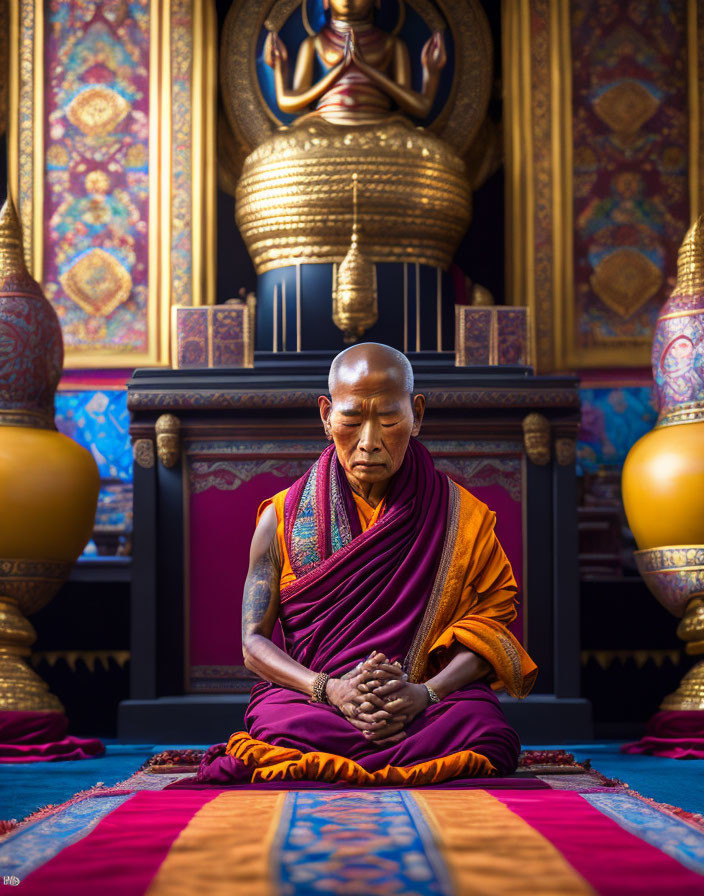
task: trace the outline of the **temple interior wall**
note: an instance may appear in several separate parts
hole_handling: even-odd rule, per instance
[[[672,622],[637,577],[620,496],[620,470],[629,448],[654,425],[649,357],[654,321],[674,282],[677,247],[690,221],[704,208],[704,140],[700,108],[704,71],[704,0],[502,0],[483,0],[495,49],[494,80],[489,116],[503,137],[497,166],[474,195],[473,221],[453,260],[464,276],[488,288],[498,304],[528,305],[533,313],[537,368],[544,373],[571,371],[581,375],[582,418],[577,448],[582,616],[582,683],[604,731],[619,721],[634,725],[655,710],[658,696],[679,680],[685,665]],[[80,566],[52,604],[36,616],[35,664],[76,723],[76,729],[96,733],[95,704],[105,707],[104,732],[109,735],[116,703],[127,695],[129,659],[129,595],[132,511],[132,462],[125,384],[132,368],[170,363],[170,306],[224,301],[256,286],[256,274],[234,222],[234,200],[217,168],[217,46],[229,0],[201,4],[195,0],[132,0],[128,3],[12,0],[0,5],[4,78],[0,98],[0,192],[18,199],[28,261],[61,318],[67,352],[66,371],[56,400],[57,427],[89,448],[98,462],[103,483],[96,531]],[[108,253],[97,260],[112,285],[108,293],[91,297],[85,283],[90,274],[71,262],[102,246]],[[96,124],[76,100],[76,87],[100,89],[115,121]],[[106,245],[102,215],[125,221],[120,244]],[[100,54],[100,66],[83,64],[80,43]],[[95,617],[95,594],[103,607]]]

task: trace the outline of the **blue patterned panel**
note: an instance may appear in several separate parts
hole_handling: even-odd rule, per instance
[[[655,426],[657,415],[651,400],[652,390],[647,385],[616,388],[586,388],[580,390],[582,405],[581,422],[578,439],[578,473],[594,473],[602,466],[618,468],[622,466],[632,445]]]
[[[618,823],[622,828],[666,853],[683,865],[696,872],[704,875],[704,833],[686,822],[666,813],[642,800],[629,794],[582,794],[583,798],[600,811]],[[704,892],[704,880],[701,891]]]
[[[308,896],[313,892],[322,896],[345,893],[433,896],[449,896],[453,891],[447,870],[420,810],[411,794],[397,791],[309,791],[287,793],[273,855],[274,867],[278,874],[279,892],[284,896]]]
[[[15,876],[21,881],[64,849],[80,840],[91,832],[101,820],[132,797],[133,793],[121,795],[85,798],[49,816],[21,828],[0,843],[0,873],[4,876]]]
[[[118,479],[124,482],[132,482],[132,454],[129,435],[129,416],[126,390],[87,390],[83,391],[61,391],[56,394],[55,406],[56,410],[55,419],[59,431],[72,438],[89,450],[97,463],[102,479]]]

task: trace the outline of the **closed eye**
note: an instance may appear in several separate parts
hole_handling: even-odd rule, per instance
[[[392,427],[398,425],[398,420],[397,422],[391,423],[382,424],[383,429],[384,428],[387,428]]]

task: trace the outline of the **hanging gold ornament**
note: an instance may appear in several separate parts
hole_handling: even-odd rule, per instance
[[[358,174],[353,173],[353,223],[350,247],[337,271],[333,287],[333,321],[338,328],[343,331],[345,343],[351,343],[357,341],[378,319],[377,279],[375,266],[366,259],[359,246],[358,203]]]

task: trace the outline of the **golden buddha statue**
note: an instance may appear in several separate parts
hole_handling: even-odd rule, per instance
[[[408,48],[403,40],[376,27],[373,20],[374,0],[324,0],[324,8],[332,13],[330,21],[316,34],[305,38],[298,51],[292,88],[288,87],[288,54],[285,46],[276,33],[270,32],[265,43],[265,60],[274,70],[277,103],[284,113],[299,113],[315,103],[315,110],[298,121],[314,116],[337,125],[375,124],[388,118],[394,103],[406,114],[422,120],[429,114],[437,93],[440,73],[447,59],[442,33],[436,30],[426,43],[421,54],[423,77],[421,92],[414,91],[411,86],[411,69]],[[316,58],[323,70],[323,77],[313,84]]]
[[[446,271],[471,219],[471,185],[464,159],[485,118],[491,83],[491,46],[489,29],[478,0],[407,0],[414,17],[413,41],[422,46],[415,80],[408,44],[400,34],[405,6],[397,0],[400,22],[390,31],[377,25],[375,12],[384,13],[380,0],[322,0],[325,20],[316,31],[308,22],[308,6],[316,0],[263,0],[255,5],[236,0],[223,28],[222,69],[223,105],[231,131],[229,147],[247,151],[236,188],[236,220],[262,282],[262,275],[296,265],[332,265],[333,296],[337,265],[342,276],[359,275],[367,285],[377,282],[364,265],[415,263]],[[346,311],[335,305],[332,318],[348,340],[357,338],[376,321],[376,295],[353,309],[348,298],[355,294],[362,303],[365,290],[350,282],[345,288]],[[307,33],[293,50],[291,35],[301,33],[300,20]],[[261,288],[259,309],[266,314],[266,289]],[[448,67],[447,33],[452,39],[452,67]],[[341,265],[351,251],[355,264]],[[298,31],[289,25],[298,15]],[[356,183],[356,212],[352,198]]]

